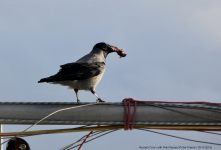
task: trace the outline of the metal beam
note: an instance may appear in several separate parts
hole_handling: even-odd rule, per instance
[[[149,104],[138,104],[136,116],[135,124],[143,124],[147,125],[156,124],[163,125],[164,122],[166,126],[167,125],[187,125],[202,124],[207,125],[212,124],[217,125],[221,125],[221,107],[214,107],[203,105],[176,105],[166,106],[162,104],[157,104],[154,106],[149,106]],[[72,109],[63,111],[51,116],[40,124],[77,124],[75,125],[84,124],[124,124],[124,107],[123,103],[100,103],[95,105]],[[69,107],[88,104],[89,103],[41,103],[43,102],[36,103],[24,102],[12,103],[0,102],[0,124],[32,124],[36,122],[51,113],[57,110]],[[133,112],[134,108],[132,104],[130,116],[132,121]],[[186,113],[199,116],[203,117],[198,117],[185,114]],[[182,113],[174,112],[175,111],[183,112]],[[160,108],[164,107],[168,109]],[[215,118],[211,119],[208,118]]]

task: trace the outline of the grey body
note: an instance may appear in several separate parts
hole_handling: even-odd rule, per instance
[[[68,89],[73,89],[91,91],[91,90],[95,91],[95,88],[100,81],[105,71],[106,67],[107,66],[105,65],[102,71],[99,75],[89,78],[81,80],[69,80],[63,81],[51,82],[54,84],[60,84],[64,86],[68,86],[70,88]],[[104,62],[106,64],[106,59],[104,57],[103,51],[102,51],[98,49],[97,50],[91,51],[92,52],[84,56],[75,62],[76,63],[87,63],[100,62]]]

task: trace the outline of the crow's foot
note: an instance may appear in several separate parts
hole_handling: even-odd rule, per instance
[[[101,102],[106,102],[104,101],[99,98],[99,100],[98,98],[96,102],[98,103]]]
[[[81,102],[79,101],[81,100],[77,99],[77,103]]]

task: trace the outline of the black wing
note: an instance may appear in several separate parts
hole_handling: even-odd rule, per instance
[[[74,80],[81,80],[93,77],[94,76],[96,76],[103,72],[105,68],[105,63],[103,62],[97,62],[93,63],[70,63],[63,65],[60,66],[61,68],[58,73],[54,75],[47,78],[44,78],[39,81],[38,82],[38,83],[43,82],[53,82],[57,81]]]

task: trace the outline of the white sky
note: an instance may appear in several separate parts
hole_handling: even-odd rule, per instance
[[[178,0],[158,0],[120,1],[116,0],[108,1],[86,1],[72,0],[61,1],[55,0],[41,1],[24,1],[0,1],[0,84],[0,101],[52,101],[62,101],[71,102],[76,100],[74,92],[58,85],[42,84],[36,83],[40,79],[55,74],[59,69],[59,65],[75,61],[89,52],[96,43],[103,41],[121,48],[125,48],[128,57],[120,59],[117,54],[110,54],[107,59],[107,69],[103,78],[96,88],[96,93],[104,100],[110,102],[119,102],[128,97],[140,100],[181,101],[199,101],[220,102],[221,96],[221,71],[220,67],[221,61],[221,1],[217,0]],[[133,130],[134,131],[119,131],[103,137],[84,145],[83,149],[101,149],[110,150],[114,149],[127,150],[138,150],[140,146],[202,146],[209,145],[190,142],[145,132]],[[69,134],[45,135],[25,138],[30,145],[32,150],[43,149],[59,149],[77,140],[86,133],[71,133]],[[169,131],[160,131],[162,132],[197,140],[221,143],[219,136],[195,132]],[[96,98],[90,92],[80,91],[79,96],[81,101],[95,102]],[[24,130],[27,126],[4,125],[4,132]],[[73,126],[37,126],[31,130],[72,127]],[[217,146],[212,146],[214,150],[221,148]]]

